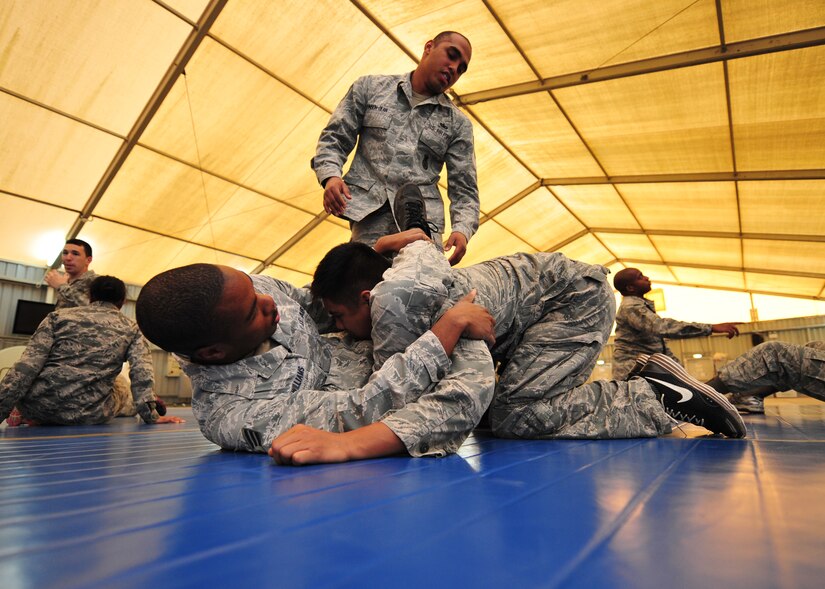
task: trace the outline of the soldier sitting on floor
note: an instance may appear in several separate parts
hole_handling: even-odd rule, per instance
[[[50,313],[35,332],[21,358],[0,382],[0,418],[5,419],[15,405],[26,422],[41,425],[87,425],[104,423],[115,417],[122,400],[117,398],[114,388],[115,380],[126,360],[130,363],[131,390],[137,412],[146,423],[181,423],[183,419],[159,416],[153,391],[154,375],[148,348],[136,324],[120,312],[126,296],[125,284],[114,276],[100,276],[90,284],[90,305],[61,309]]]

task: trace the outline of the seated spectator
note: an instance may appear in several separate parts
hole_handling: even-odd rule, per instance
[[[118,401],[114,393],[114,384],[125,360],[129,362],[132,394],[137,412],[146,423],[181,423],[181,418],[159,416],[153,391],[154,375],[148,347],[136,324],[120,312],[126,296],[125,284],[113,276],[100,276],[90,284],[90,305],[57,310],[46,317],[32,337],[22,357],[0,382],[0,417],[5,419],[15,406],[24,420],[34,424],[85,425],[105,423],[116,416]]]

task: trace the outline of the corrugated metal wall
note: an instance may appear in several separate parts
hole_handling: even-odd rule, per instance
[[[49,302],[50,289],[42,284],[42,279],[46,269],[0,260],[0,349],[18,346],[26,346],[29,336],[12,334],[12,328],[18,300],[27,300],[41,302]],[[191,387],[188,379],[176,370],[167,353],[150,345],[155,372],[155,393],[169,402],[188,402],[191,398]],[[133,320],[136,312],[134,302],[140,291],[140,286],[127,285],[127,300],[121,311]]]

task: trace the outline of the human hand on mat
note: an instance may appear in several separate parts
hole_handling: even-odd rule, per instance
[[[157,424],[161,424],[174,423],[178,424],[181,423],[185,423],[184,419],[176,416],[172,416],[166,415],[168,416],[160,416],[156,422],[153,423]]]
[[[396,454],[405,451],[405,447],[399,438],[383,423],[378,422],[352,431],[341,433],[332,433],[300,424],[292,427],[274,440],[268,453],[278,465],[301,465],[323,463],[334,463]]]

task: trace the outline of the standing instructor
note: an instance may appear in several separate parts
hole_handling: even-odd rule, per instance
[[[433,240],[440,243],[445,227],[444,207],[438,185],[441,170],[446,163],[451,233],[444,244],[445,250],[451,250],[450,263],[457,264],[466,253],[467,243],[479,226],[479,201],[471,121],[444,95],[467,69],[472,51],[469,40],[457,32],[445,31],[426,43],[421,60],[414,72],[398,75],[370,75],[357,79],[337,107],[319,138],[312,166],[320,183],[324,188],[324,208],[326,212],[348,219],[352,230],[352,240],[372,245],[380,236],[399,231],[396,219],[406,212],[394,210],[394,195],[405,184],[416,184],[424,198],[426,216],[434,225]],[[344,177],[342,168],[357,142],[358,147],[350,168]]]

